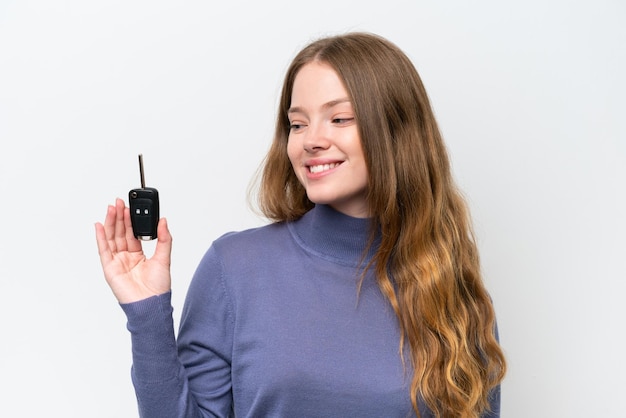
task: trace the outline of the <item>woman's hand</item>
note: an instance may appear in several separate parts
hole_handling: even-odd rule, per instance
[[[130,212],[121,199],[116,199],[115,206],[109,206],[104,224],[96,223],[96,237],[99,254],[106,281],[120,303],[130,303],[170,291],[171,287],[170,263],[171,257],[172,240],[165,218],[160,219],[157,228],[157,243],[152,258],[147,259],[143,252],[141,242],[134,237],[130,217]]]

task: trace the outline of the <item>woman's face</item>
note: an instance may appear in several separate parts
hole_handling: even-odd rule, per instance
[[[347,215],[355,217],[365,217],[369,216],[366,198],[368,179],[367,168],[358,131],[353,108],[346,90],[337,73],[326,63],[312,62],[302,67],[295,77],[288,116],[291,125],[288,140],[288,155],[295,173],[299,180],[305,188],[309,199],[316,204],[326,204]]]

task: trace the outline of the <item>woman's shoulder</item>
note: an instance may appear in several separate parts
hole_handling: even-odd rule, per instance
[[[277,267],[277,257],[281,260],[292,259],[297,256],[298,248],[293,239],[286,224],[282,223],[274,223],[255,228],[238,231],[228,232],[217,238],[207,250],[198,267],[197,275],[211,277],[218,273],[231,286],[238,286],[243,283],[248,283],[251,277],[256,277],[263,271]]]
[[[278,222],[238,231],[233,231],[225,233],[215,240],[212,245],[215,250],[223,254],[233,251],[239,254],[245,253],[250,255],[250,252],[257,252],[264,249],[275,248],[276,246],[284,245],[289,233],[286,223],[282,222]]]

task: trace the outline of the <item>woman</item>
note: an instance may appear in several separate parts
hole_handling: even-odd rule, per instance
[[[494,310],[482,280],[468,211],[452,179],[447,153],[421,80],[407,56],[389,41],[368,33],[352,33],[313,41],[298,54],[287,71],[280,100],[274,141],[264,164],[259,193],[260,208],[273,224],[219,237],[201,260],[188,291],[177,340],[173,329],[169,271],[171,238],[164,218],[159,223],[157,245],[152,259],[146,259],[131,229],[129,212],[121,200],[109,207],[104,225],[96,224],[97,241],[105,277],[127,315],[133,350],[133,380],[142,417],[256,416],[289,417],[499,417],[499,385],[505,373],[505,359],[497,340]]]

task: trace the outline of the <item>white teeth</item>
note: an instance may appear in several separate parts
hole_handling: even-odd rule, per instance
[[[309,171],[312,173],[318,173],[332,169],[339,165],[339,163],[333,163],[329,164],[325,164],[321,165],[309,166]]]

